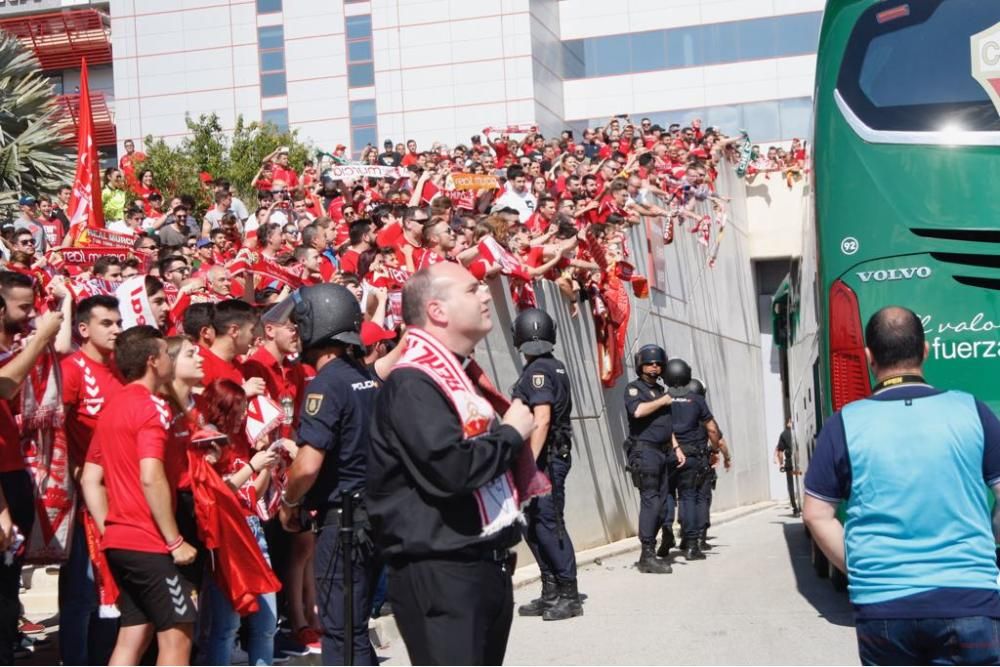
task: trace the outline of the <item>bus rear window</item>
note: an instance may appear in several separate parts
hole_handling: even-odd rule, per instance
[[[875,130],[894,131],[1000,131],[1000,113],[981,84],[973,76],[971,37],[1000,23],[1000,2],[979,0],[910,0],[906,2],[879,2],[862,14],[848,42],[838,79],[838,90],[845,101],[864,123]]]

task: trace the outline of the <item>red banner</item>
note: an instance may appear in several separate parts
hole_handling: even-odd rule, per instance
[[[97,156],[97,148],[94,137],[94,127],[90,99],[88,69],[85,57],[81,62],[77,157],[77,168],[67,213],[70,220],[70,235],[74,243],[82,231],[88,228],[103,228],[105,224],[101,196],[100,168]]]
[[[147,251],[137,251],[119,247],[95,246],[88,245],[86,246],[51,250],[46,253],[48,257],[57,256],[61,257],[64,264],[76,266],[90,266],[101,257],[108,256],[115,257],[123,262],[133,257],[139,258],[143,262],[142,273],[148,272],[151,257]]]
[[[133,249],[135,241],[135,235],[128,233],[110,231],[103,228],[87,228],[82,230],[81,234],[77,237],[76,241],[79,246],[91,245]]]

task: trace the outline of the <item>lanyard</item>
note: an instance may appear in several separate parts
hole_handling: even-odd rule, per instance
[[[900,386],[906,384],[926,384],[925,380],[921,375],[911,374],[903,374],[905,375],[894,376],[887,378],[876,384],[872,393],[876,393],[884,389]]]

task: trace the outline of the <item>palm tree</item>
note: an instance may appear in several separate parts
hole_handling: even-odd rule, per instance
[[[16,204],[21,193],[35,195],[44,190],[54,190],[57,185],[72,180],[75,168],[71,147],[65,145],[68,118],[62,114],[58,106],[49,80],[40,73],[40,65],[33,53],[12,36],[0,31],[0,208]]]

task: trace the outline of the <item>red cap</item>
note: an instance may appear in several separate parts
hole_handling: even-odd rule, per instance
[[[202,183],[208,183],[214,180],[211,174],[205,171],[202,171],[199,176]]]
[[[335,148],[335,151],[346,150],[346,146],[342,144],[337,144]]]
[[[364,321],[361,326],[360,337],[362,343],[365,347],[369,347],[380,341],[394,339],[396,334],[392,331],[386,329],[370,321]]]
[[[705,149],[700,147],[690,152],[690,155],[696,157],[705,159],[709,157],[709,156]]]

